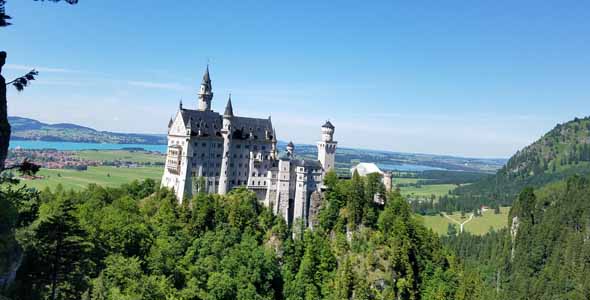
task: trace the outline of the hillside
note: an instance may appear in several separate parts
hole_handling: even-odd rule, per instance
[[[18,140],[33,140],[48,141],[71,142],[100,143],[127,144],[166,144],[166,137],[162,135],[139,134],[119,133],[104,131],[98,131],[94,129],[74,124],[65,123],[51,124],[43,123],[33,119],[12,116],[14,117],[9,117],[9,121],[12,127],[12,134],[11,139]]]
[[[456,201],[461,202],[471,201],[474,205],[496,203],[503,205],[510,204],[519,192],[526,186],[537,187],[566,178],[572,175],[590,174],[590,116],[582,119],[577,119],[558,125],[538,140],[519,151],[509,159],[506,165],[499,170],[495,175],[487,177],[473,184],[458,188],[452,193],[457,197]]]
[[[586,177],[574,176],[567,179],[556,182],[534,190],[530,188],[524,189],[515,200],[507,220],[510,227],[506,229],[490,233],[482,237],[464,234],[446,239],[446,244],[458,254],[468,268],[478,270],[485,282],[486,289],[494,291],[490,296],[482,299],[590,299],[590,259],[590,217],[590,182]]]

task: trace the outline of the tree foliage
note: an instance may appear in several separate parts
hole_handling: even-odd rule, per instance
[[[455,294],[443,279],[452,278],[458,287],[460,269],[452,267],[452,258],[443,248],[434,234],[426,229],[415,219],[408,203],[396,192],[384,196],[387,200],[384,206],[375,203],[371,194],[385,193],[377,177],[340,180],[331,174],[326,177],[326,197],[321,209],[322,224],[312,231],[306,230],[295,236],[282,218],[276,216],[256,199],[255,194],[245,189],[237,189],[225,196],[198,193],[180,206],[171,191],[158,188],[154,181],[134,182],[114,189],[92,185],[80,192],[67,191],[60,187],[36,194],[37,209],[29,209],[23,195],[22,205],[10,211],[24,257],[15,282],[5,294],[15,299],[51,299],[54,292],[57,299],[168,299],[423,299],[427,290],[451,297]]]

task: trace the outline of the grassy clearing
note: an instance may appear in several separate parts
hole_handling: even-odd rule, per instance
[[[419,178],[392,178],[393,184],[397,185],[398,184],[414,184],[418,182]]]
[[[473,234],[482,235],[488,232],[492,228],[497,230],[506,227],[508,220],[507,220],[510,207],[501,207],[500,214],[494,214],[494,210],[489,210],[483,213],[482,217],[475,217],[470,221],[464,225],[464,230]],[[437,215],[434,216],[420,216],[424,223],[424,225],[440,235],[446,235],[449,223],[457,224],[443,216]],[[460,213],[453,213],[450,217],[460,222],[464,222],[468,219],[470,214],[466,214],[464,218],[462,218]]]
[[[422,185],[419,187],[412,186],[400,187],[402,195],[412,197],[427,198],[434,194],[437,198],[448,194],[448,192],[456,188],[457,186],[453,184],[435,184],[431,185]]]
[[[164,155],[140,151],[118,150],[86,150],[78,152],[78,156],[82,159],[86,160],[103,161],[113,161],[117,160],[122,161],[127,161],[139,163],[151,163],[164,162],[165,160]]]
[[[141,180],[149,178],[159,181],[163,173],[163,167],[157,167],[121,168],[114,167],[101,166],[97,167],[90,167],[85,171],[81,171],[61,169],[41,169],[37,175],[45,177],[43,179],[27,180],[21,180],[21,184],[41,190],[47,187],[54,189],[59,183],[66,189],[80,190],[92,183],[105,186],[114,187],[136,180]]]

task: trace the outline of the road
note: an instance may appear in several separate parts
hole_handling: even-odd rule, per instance
[[[459,224],[460,226],[460,231],[462,234],[464,226],[464,225],[473,219],[474,215],[473,213],[470,214],[469,219],[463,222],[460,222],[452,218],[445,213],[443,212],[442,214],[448,219],[455,223]]]

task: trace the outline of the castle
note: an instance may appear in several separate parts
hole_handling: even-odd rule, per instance
[[[277,148],[277,138],[270,117],[264,119],[235,116],[230,95],[223,115],[211,110],[213,94],[209,70],[207,66],[198,95],[198,110],[183,108],[181,101],[178,111],[168,124],[168,147],[164,173],[161,182],[161,186],[173,189],[179,201],[189,198],[198,191],[224,195],[235,187],[244,186],[256,193],[258,199],[273,210],[275,214],[283,216],[289,225],[296,220],[301,220],[305,226],[313,227],[315,214],[319,208],[324,174],[335,167],[335,154],[337,143],[333,138],[335,127],[328,121],[321,128],[321,140],[317,143],[318,153],[318,160],[300,159],[295,154],[295,148],[292,142],[287,145],[286,152],[279,155]]]

